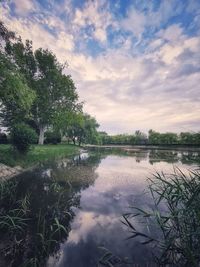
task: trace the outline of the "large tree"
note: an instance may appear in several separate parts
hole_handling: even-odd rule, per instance
[[[60,118],[63,113],[71,112],[75,110],[77,105],[78,95],[73,81],[70,76],[62,73],[64,67],[58,62],[55,56],[51,52],[47,50],[40,49],[35,52],[35,57],[37,64],[38,78],[35,84],[35,88],[37,97],[33,107],[33,117],[38,126],[40,133],[39,139],[39,143],[42,144],[44,140],[44,131],[48,125],[54,124],[56,116],[57,118],[60,114]]]
[[[59,63],[55,55],[47,49],[40,48],[33,52],[32,43],[28,40],[24,45],[20,38],[17,42],[8,44],[6,48],[7,52],[13,59],[13,60],[17,65],[20,71],[26,79],[28,85],[35,93],[36,97],[33,103],[31,111],[31,119],[37,127],[39,132],[39,144],[43,144],[44,140],[44,134],[47,127],[54,124],[56,118],[62,118],[61,114],[76,110],[78,97],[74,83],[70,76],[63,73],[65,66]]]

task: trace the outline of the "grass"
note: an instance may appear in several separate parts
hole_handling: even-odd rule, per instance
[[[74,206],[77,201],[73,196],[70,185],[66,183],[61,185],[51,178],[42,182],[39,187],[41,190],[39,194],[41,198],[37,203],[35,198],[35,194],[38,193],[38,187],[35,188],[35,193],[32,184],[26,187],[26,191],[22,190],[21,180],[17,179],[12,179],[4,181],[0,181],[0,233],[1,237],[0,256],[0,263],[2,258],[7,262],[7,266],[36,267],[45,266],[46,259],[52,254],[57,253],[60,247],[60,243],[66,239],[70,230],[70,222],[74,216],[71,206]],[[44,185],[49,185],[49,190],[47,191],[43,190]]]
[[[131,233],[130,238],[140,238],[142,244],[154,243],[160,251],[160,255],[156,259],[159,266],[199,266],[200,260],[200,209],[199,205],[200,201],[200,174],[199,170],[190,171],[187,175],[179,169],[174,169],[174,173],[169,175],[162,173],[156,173],[153,178],[149,178],[149,189],[154,202],[154,208],[150,211],[141,210],[136,207],[132,213],[124,215],[124,219],[123,223],[127,225]],[[137,216],[142,221],[147,224],[148,229],[150,229],[149,233],[142,233],[137,230],[134,225],[134,221]],[[156,227],[159,229],[161,234],[159,238],[154,238],[152,229]]]
[[[77,153],[79,149],[77,146],[65,144],[59,144],[57,145],[33,145],[32,149],[25,155],[21,155],[18,153],[13,151],[10,145],[0,145],[0,162],[12,167],[17,166],[25,167],[30,167],[42,162],[50,160],[54,160],[60,158],[69,157]]]

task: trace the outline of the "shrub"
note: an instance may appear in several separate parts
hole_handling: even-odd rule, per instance
[[[4,133],[0,133],[0,144],[7,144],[8,143],[8,139],[6,134]]]
[[[30,148],[30,145],[37,142],[38,137],[35,131],[29,126],[23,123],[15,124],[11,131],[11,143],[15,149],[22,153],[26,153]]]
[[[45,143],[48,144],[57,144],[61,142],[61,137],[60,133],[56,132],[49,132],[51,131],[45,133]]]

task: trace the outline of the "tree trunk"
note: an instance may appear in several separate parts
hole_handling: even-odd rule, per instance
[[[43,126],[39,126],[39,139],[38,144],[43,145],[44,144],[44,140],[45,126],[41,125]]]
[[[81,146],[82,141],[81,136],[78,141],[78,145]]]
[[[75,144],[75,138],[72,138],[73,143],[75,146],[76,142]]]

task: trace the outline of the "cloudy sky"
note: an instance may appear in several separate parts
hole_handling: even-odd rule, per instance
[[[48,48],[53,51],[61,62],[67,61],[69,66],[66,72],[71,74],[80,96],[80,100],[85,102],[84,110],[94,116],[101,125],[100,129],[112,134],[119,133],[131,133],[138,129],[146,132],[150,129],[161,131],[200,131],[200,0],[98,0],[94,1],[74,0],[12,0],[1,3],[0,18],[6,25],[10,29],[21,35],[23,39],[31,39],[35,50],[39,47]]]

